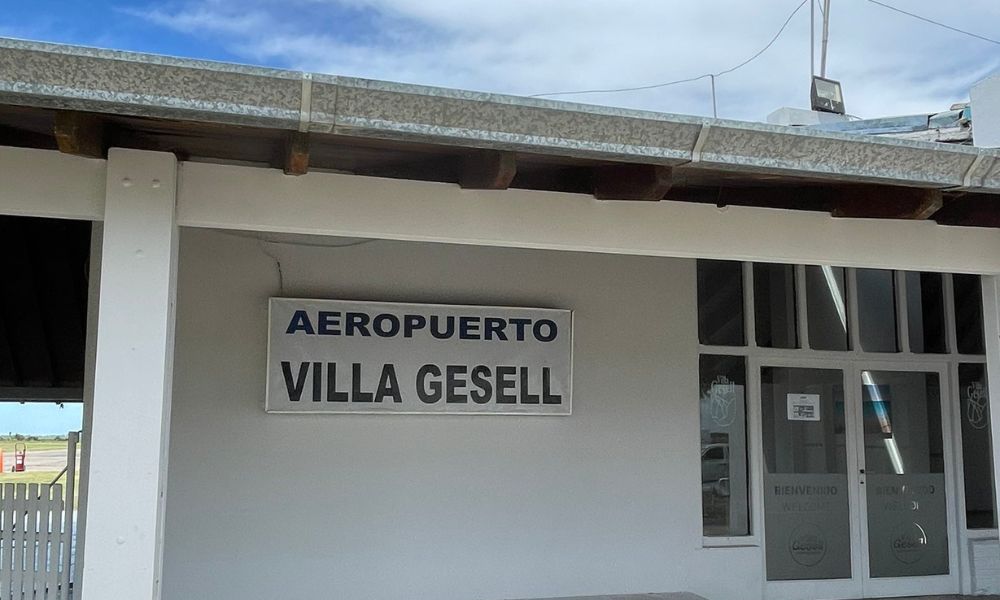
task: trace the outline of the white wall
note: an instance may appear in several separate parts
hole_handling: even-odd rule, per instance
[[[975,146],[984,147],[1000,147],[1000,73],[987,78],[973,86],[970,93],[972,109],[973,135]]]
[[[208,230],[182,230],[163,591],[164,599],[329,598],[466,600],[688,590],[716,599],[760,597],[762,561],[758,548],[701,549],[695,264],[692,260],[380,241],[339,248],[280,245]],[[575,311],[574,413],[571,417],[268,415],[263,412],[267,297],[280,294],[276,263],[268,254],[280,259],[286,296],[570,308]]]

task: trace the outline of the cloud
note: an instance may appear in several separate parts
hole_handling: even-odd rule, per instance
[[[753,2],[742,0],[545,0],[247,0],[238,4],[217,0],[185,0],[179,4],[154,6],[130,13],[158,26],[222,44],[227,51],[248,61],[328,73],[525,95],[564,90],[635,86],[692,77],[733,67],[762,48],[801,0]],[[998,47],[859,1],[833,4],[827,76],[843,81],[848,112],[868,116],[938,111],[967,98],[969,86],[1000,66]],[[717,79],[719,112],[722,117],[759,120],[778,106],[806,106],[809,86],[809,5],[795,16],[784,33],[766,53],[746,67]],[[614,94],[560,96],[569,100],[710,116],[712,108],[708,79],[658,89]],[[957,26],[986,34],[1000,29],[1000,7],[992,0],[968,0],[961,11],[949,11],[933,0],[906,0],[905,9]]]
[[[268,12],[263,10],[240,11],[234,6],[214,1],[208,1],[201,5],[191,5],[180,9],[170,10],[162,8],[155,8],[143,10],[126,7],[119,9],[121,13],[141,18],[153,24],[183,33],[196,35],[257,36],[266,31],[270,22]]]

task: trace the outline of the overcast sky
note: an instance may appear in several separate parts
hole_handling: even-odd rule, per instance
[[[527,95],[562,90],[636,86],[692,77],[733,67],[762,48],[802,0],[196,0],[61,2],[6,2],[0,20],[0,35],[232,61],[398,81]],[[865,0],[832,0],[828,76],[842,81],[848,113],[866,117],[938,111],[967,98],[970,85],[1000,68],[1000,47],[898,14]],[[749,65],[717,80],[719,114],[723,117],[760,121],[777,106],[807,106],[809,82],[809,4],[804,5],[772,48]],[[559,96],[569,100],[711,116],[708,79],[666,88],[628,93]],[[883,0],[906,10],[989,37],[1000,38],[1000,0]]]

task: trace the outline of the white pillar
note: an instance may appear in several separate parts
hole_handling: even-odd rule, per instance
[[[973,127],[974,145],[981,147],[1000,147],[1000,75],[992,75],[974,85],[971,89],[970,95],[973,117]]]
[[[175,213],[177,164],[172,154],[111,148],[108,159],[93,400],[88,499],[86,506],[87,542],[83,549],[82,598],[86,600],[109,598],[155,600],[160,597],[163,507],[166,478],[172,370],[177,232]]]
[[[989,397],[989,409],[991,420],[991,444],[993,456],[995,496],[995,504],[1000,497],[1000,439],[1000,276],[982,276],[983,315],[987,365],[987,378]],[[1000,515],[1000,509],[996,514]]]
[[[81,448],[79,464],[78,513],[76,521],[76,559],[73,580],[78,591],[82,581],[83,554],[86,541],[86,520],[89,478],[90,451],[93,420],[94,377],[96,364],[98,314],[99,304],[101,260],[103,241],[103,223],[92,222],[89,264],[89,277],[88,284],[84,383]]]

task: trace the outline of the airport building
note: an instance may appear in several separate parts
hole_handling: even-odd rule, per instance
[[[72,590],[77,600],[289,598],[483,600],[687,592],[712,600],[821,599],[1000,593],[994,431],[1000,430],[987,381],[1000,381],[1000,151],[987,148],[628,110],[3,39],[0,43],[0,259],[8,275],[0,304],[0,399],[84,402],[83,454]],[[0,589],[48,598],[67,592],[18,574],[19,546],[0,547]],[[1000,119],[1000,107],[974,98],[972,119]]]

